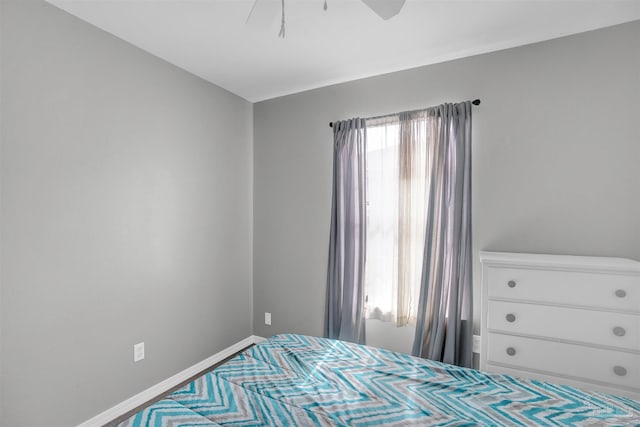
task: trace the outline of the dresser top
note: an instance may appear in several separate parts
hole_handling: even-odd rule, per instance
[[[640,274],[640,261],[622,258],[585,256],[561,255],[520,253],[494,252],[482,251],[479,253],[481,263],[488,265],[520,267],[532,267],[576,270],[629,272]]]

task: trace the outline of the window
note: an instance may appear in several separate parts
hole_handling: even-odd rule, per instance
[[[412,354],[465,366],[471,366],[472,301],[471,256],[471,103],[467,101],[371,119],[357,118],[339,122],[334,129],[334,162],[332,211],[328,267],[325,333],[326,337],[364,343],[366,319],[372,319],[369,325],[378,330],[415,323]]]
[[[428,148],[424,136],[427,131],[426,120],[411,120],[401,126],[398,116],[367,120],[367,181],[366,196],[367,218],[367,250],[365,270],[366,306],[366,317],[395,323],[399,326],[415,323],[420,289],[425,239]]]

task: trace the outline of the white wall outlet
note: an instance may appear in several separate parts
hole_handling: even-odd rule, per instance
[[[481,351],[481,336],[477,335],[474,335],[473,338],[473,345],[472,352],[474,353],[478,353],[478,355]]]
[[[265,312],[265,325],[270,325],[272,324],[271,313],[267,312]]]
[[[145,356],[144,353],[145,352],[144,347],[144,342],[140,342],[142,343],[135,344],[134,347],[134,362],[137,362],[143,360]]]

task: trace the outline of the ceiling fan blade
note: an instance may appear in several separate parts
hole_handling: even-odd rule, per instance
[[[262,30],[270,28],[274,23],[280,12],[281,2],[278,0],[255,0],[247,16],[246,23],[249,27]]]
[[[406,0],[361,0],[365,4],[374,12],[384,20],[387,20],[398,14],[404,6]]]

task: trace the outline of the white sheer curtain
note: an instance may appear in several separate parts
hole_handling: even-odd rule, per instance
[[[426,218],[426,194],[428,186],[428,158],[431,144],[426,143],[431,129],[425,117],[415,117],[404,114],[367,120],[367,187],[366,191],[367,211],[367,257],[365,269],[365,287],[367,296],[366,317],[394,323],[399,326],[415,324],[419,297],[423,261]]]

